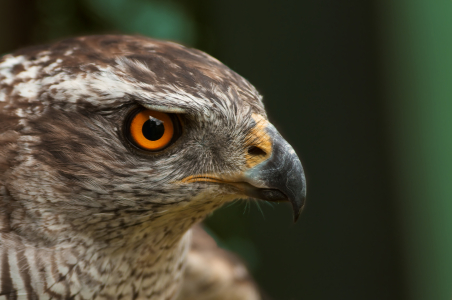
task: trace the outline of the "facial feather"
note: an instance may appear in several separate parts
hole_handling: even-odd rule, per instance
[[[251,113],[264,113],[260,96],[249,83],[216,60],[199,51],[175,44],[138,37],[122,37],[107,36],[80,38],[61,42],[49,47],[26,50],[5,57],[0,67],[3,76],[1,92],[8,92],[8,98],[3,105],[2,113],[18,117],[21,135],[16,166],[7,176],[17,178],[17,182],[26,180],[31,182],[41,177],[42,187],[33,192],[22,188],[10,188],[17,197],[29,200],[53,199],[50,204],[44,204],[45,210],[68,219],[77,219],[79,223],[89,223],[93,215],[110,211],[121,211],[124,229],[135,224],[132,217],[146,215],[149,219],[162,218],[160,211],[169,211],[183,205],[188,219],[193,215],[204,215],[218,205],[190,208],[190,199],[211,189],[211,199],[230,194],[230,187],[210,188],[206,184],[178,185],[174,183],[191,174],[217,173],[229,174],[243,170],[244,139],[254,124]],[[124,138],[122,125],[127,112],[138,105],[163,107],[184,112],[181,116],[185,134],[171,147],[163,153],[143,155],[130,148]],[[55,188],[54,180],[59,183]],[[168,217],[168,224],[173,220]]]

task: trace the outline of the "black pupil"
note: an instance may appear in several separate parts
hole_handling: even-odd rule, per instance
[[[148,120],[143,124],[142,128],[142,132],[145,138],[149,140],[154,141],[158,140],[163,136],[164,132],[164,127],[163,123],[155,121],[156,120]]]

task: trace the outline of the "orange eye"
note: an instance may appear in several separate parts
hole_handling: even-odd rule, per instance
[[[143,149],[155,151],[160,150],[168,146],[173,139],[175,129],[174,123],[175,117],[172,118],[169,114],[164,113],[147,109],[139,110],[132,114],[129,122],[128,123],[130,137],[136,145]]]

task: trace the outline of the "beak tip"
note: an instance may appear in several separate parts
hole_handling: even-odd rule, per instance
[[[294,199],[290,199],[290,201],[292,205],[293,211],[294,223],[296,223],[303,210],[305,206],[306,196],[306,188],[304,187],[301,193],[301,197],[297,197]]]
[[[297,203],[292,203],[293,212],[293,216],[294,222],[295,223],[298,221],[299,217],[301,214],[303,210],[304,206],[304,198],[301,205],[297,205]]]

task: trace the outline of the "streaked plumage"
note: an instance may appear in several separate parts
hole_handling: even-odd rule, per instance
[[[172,43],[132,36],[92,36],[66,40],[52,45],[28,48],[3,57],[0,62],[0,295],[8,299],[188,299],[194,293],[199,293],[199,299],[222,299],[196,288],[200,272],[193,258],[203,247],[190,249],[192,232],[190,228],[219,206],[240,197],[254,197],[269,200],[290,200],[297,217],[303,205],[305,185],[302,167],[295,153],[267,120],[260,96],[253,86],[221,63],[202,52]],[[182,135],[165,150],[153,153],[134,147],[125,137],[124,120],[136,107],[176,114],[182,124]],[[223,299],[259,299],[251,283],[240,296]],[[244,268],[224,282],[224,286],[249,275]],[[224,263],[234,269],[235,264],[225,258]],[[207,254],[200,258],[210,260]]]

